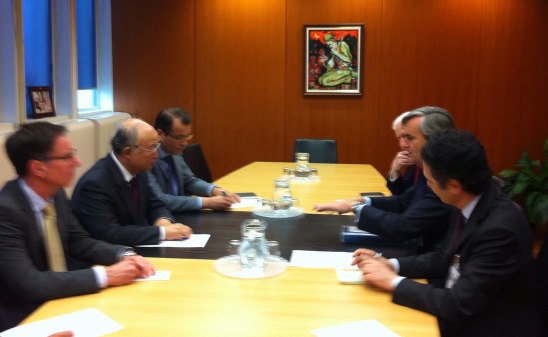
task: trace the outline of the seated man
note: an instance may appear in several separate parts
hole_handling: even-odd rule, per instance
[[[154,126],[161,138],[161,145],[158,150],[160,158],[148,174],[150,187],[167,206],[173,212],[181,212],[206,208],[218,210],[225,210],[230,208],[233,203],[241,201],[238,196],[217,186],[197,178],[190,169],[181,155],[193,136],[192,132],[191,117],[189,113],[179,108],[169,108],[159,112]]]
[[[452,130],[435,134],[424,147],[422,151],[424,173],[429,185],[442,201],[455,207],[453,225],[446,238],[436,251],[421,255],[388,260],[373,258],[375,252],[364,249],[356,250],[353,264],[357,264],[362,271],[367,282],[393,293],[392,302],[430,313],[438,318],[441,337],[464,337],[472,336],[495,337],[522,337],[539,336],[539,313],[536,304],[537,290],[533,265],[533,238],[527,219],[509,198],[493,183],[484,148],[470,132]],[[406,279],[402,276],[413,278],[442,278],[446,280],[444,289]]]
[[[100,160],[81,177],[74,190],[71,203],[73,211],[84,227],[96,238],[109,242],[131,246],[145,244],[156,244],[161,240],[179,240],[189,237],[193,231],[188,227],[172,221],[173,217],[165,205],[155,194],[148,185],[148,178],[146,172],[152,168],[158,156],[159,138],[157,132],[152,126],[139,119],[130,119],[123,122],[117,130],[111,141],[112,145],[112,152]]]
[[[7,139],[5,146],[8,155],[18,174],[18,179],[7,182],[0,192],[0,331],[13,327],[46,301],[66,297],[94,293],[105,287],[129,284],[137,277],[147,277],[155,273],[151,264],[128,247],[108,244],[92,238],[80,225],[73,216],[64,190],[74,179],[76,168],[81,164],[63,126],[42,122],[37,122],[24,125]],[[68,257],[93,264],[110,266],[67,271]]]
[[[354,210],[359,228],[377,235],[400,242],[416,238],[422,240],[418,247],[418,252],[425,252],[433,250],[435,246],[444,236],[448,228],[452,207],[444,204],[432,191],[427,185],[423,174],[421,172],[417,184],[400,196],[370,198],[366,197],[354,197],[341,202],[314,205],[314,209],[321,211],[336,211],[342,214]],[[451,115],[446,110],[436,107],[422,107],[409,112],[403,119],[405,135],[409,143],[409,155],[417,166],[422,166],[420,151],[429,138],[438,131],[455,128]]]
[[[392,124],[392,128],[401,150],[402,151],[397,152],[391,164],[390,170],[387,179],[387,187],[393,195],[400,195],[416,184],[420,175],[421,168],[414,164],[412,159],[409,155],[409,143],[405,135],[405,130],[403,129],[402,120],[409,112],[404,112],[395,119]]]

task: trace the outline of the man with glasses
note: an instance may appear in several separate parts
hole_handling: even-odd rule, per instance
[[[136,255],[130,247],[110,244],[92,238],[75,219],[63,188],[71,184],[81,163],[63,126],[42,122],[24,124],[6,140],[6,151],[18,175],[17,179],[7,182],[0,192],[0,331],[13,327],[46,301],[66,297],[94,293],[103,288],[128,284],[138,277],[147,277],[155,273],[153,266],[141,256]],[[75,270],[74,260],[98,265],[94,267]]]
[[[192,132],[191,117],[189,113],[179,108],[168,108],[159,112],[154,125],[161,139],[161,145],[158,150],[160,158],[149,173],[149,185],[172,212],[181,212],[201,209],[205,208],[219,210],[229,209],[233,203],[241,201],[238,196],[217,186],[196,177],[186,163],[182,155],[183,151],[193,136]]]
[[[128,119],[120,125],[111,140],[112,152],[100,160],[81,177],[74,190],[71,203],[73,211],[85,228],[96,238],[110,242],[132,246],[146,244],[156,244],[161,240],[179,240],[187,238],[191,235],[192,231],[189,227],[182,224],[173,222],[173,216],[166,206],[156,195],[149,186],[146,172],[152,169],[158,157],[159,137],[155,129],[150,125],[139,119]]]

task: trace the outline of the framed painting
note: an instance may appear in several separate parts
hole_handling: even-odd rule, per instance
[[[362,95],[363,77],[362,51],[364,24],[341,24],[337,25],[304,25],[305,60],[304,65],[304,95]]]
[[[31,104],[32,106],[33,118],[36,119],[55,116],[55,111],[52,98],[51,91],[50,87],[30,87],[28,88]]]

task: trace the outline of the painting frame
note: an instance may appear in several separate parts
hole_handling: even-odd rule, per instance
[[[37,86],[35,87],[28,87],[29,96],[32,109],[32,115],[34,119],[38,119],[48,117],[53,117],[56,115],[53,100],[51,88],[48,86]]]
[[[352,24],[308,24],[303,26],[304,38],[304,95],[346,95],[361,96],[363,92],[363,69],[364,23],[354,23]]]

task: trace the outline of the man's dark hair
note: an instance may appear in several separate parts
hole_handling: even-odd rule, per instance
[[[477,195],[483,193],[488,187],[491,182],[492,173],[487,160],[485,149],[473,134],[467,131],[457,130],[446,130],[435,133],[423,147],[421,154],[424,161],[429,167],[433,178],[439,183],[441,188],[445,188],[449,179],[455,179],[461,183],[464,191]]]
[[[57,137],[63,136],[67,134],[67,130],[64,126],[48,123],[50,122],[35,122],[21,125],[19,129],[9,136],[5,144],[6,152],[16,171],[19,176],[23,176],[27,175],[27,163],[31,160],[37,160],[42,161],[46,160],[48,155],[53,149],[54,143]]]
[[[168,109],[161,110],[158,114],[155,121],[154,126],[155,130],[161,130],[167,134],[171,133],[174,118],[175,119],[179,119],[183,125],[188,125],[192,122],[192,118],[188,112],[182,109],[178,108],[166,108]]]

